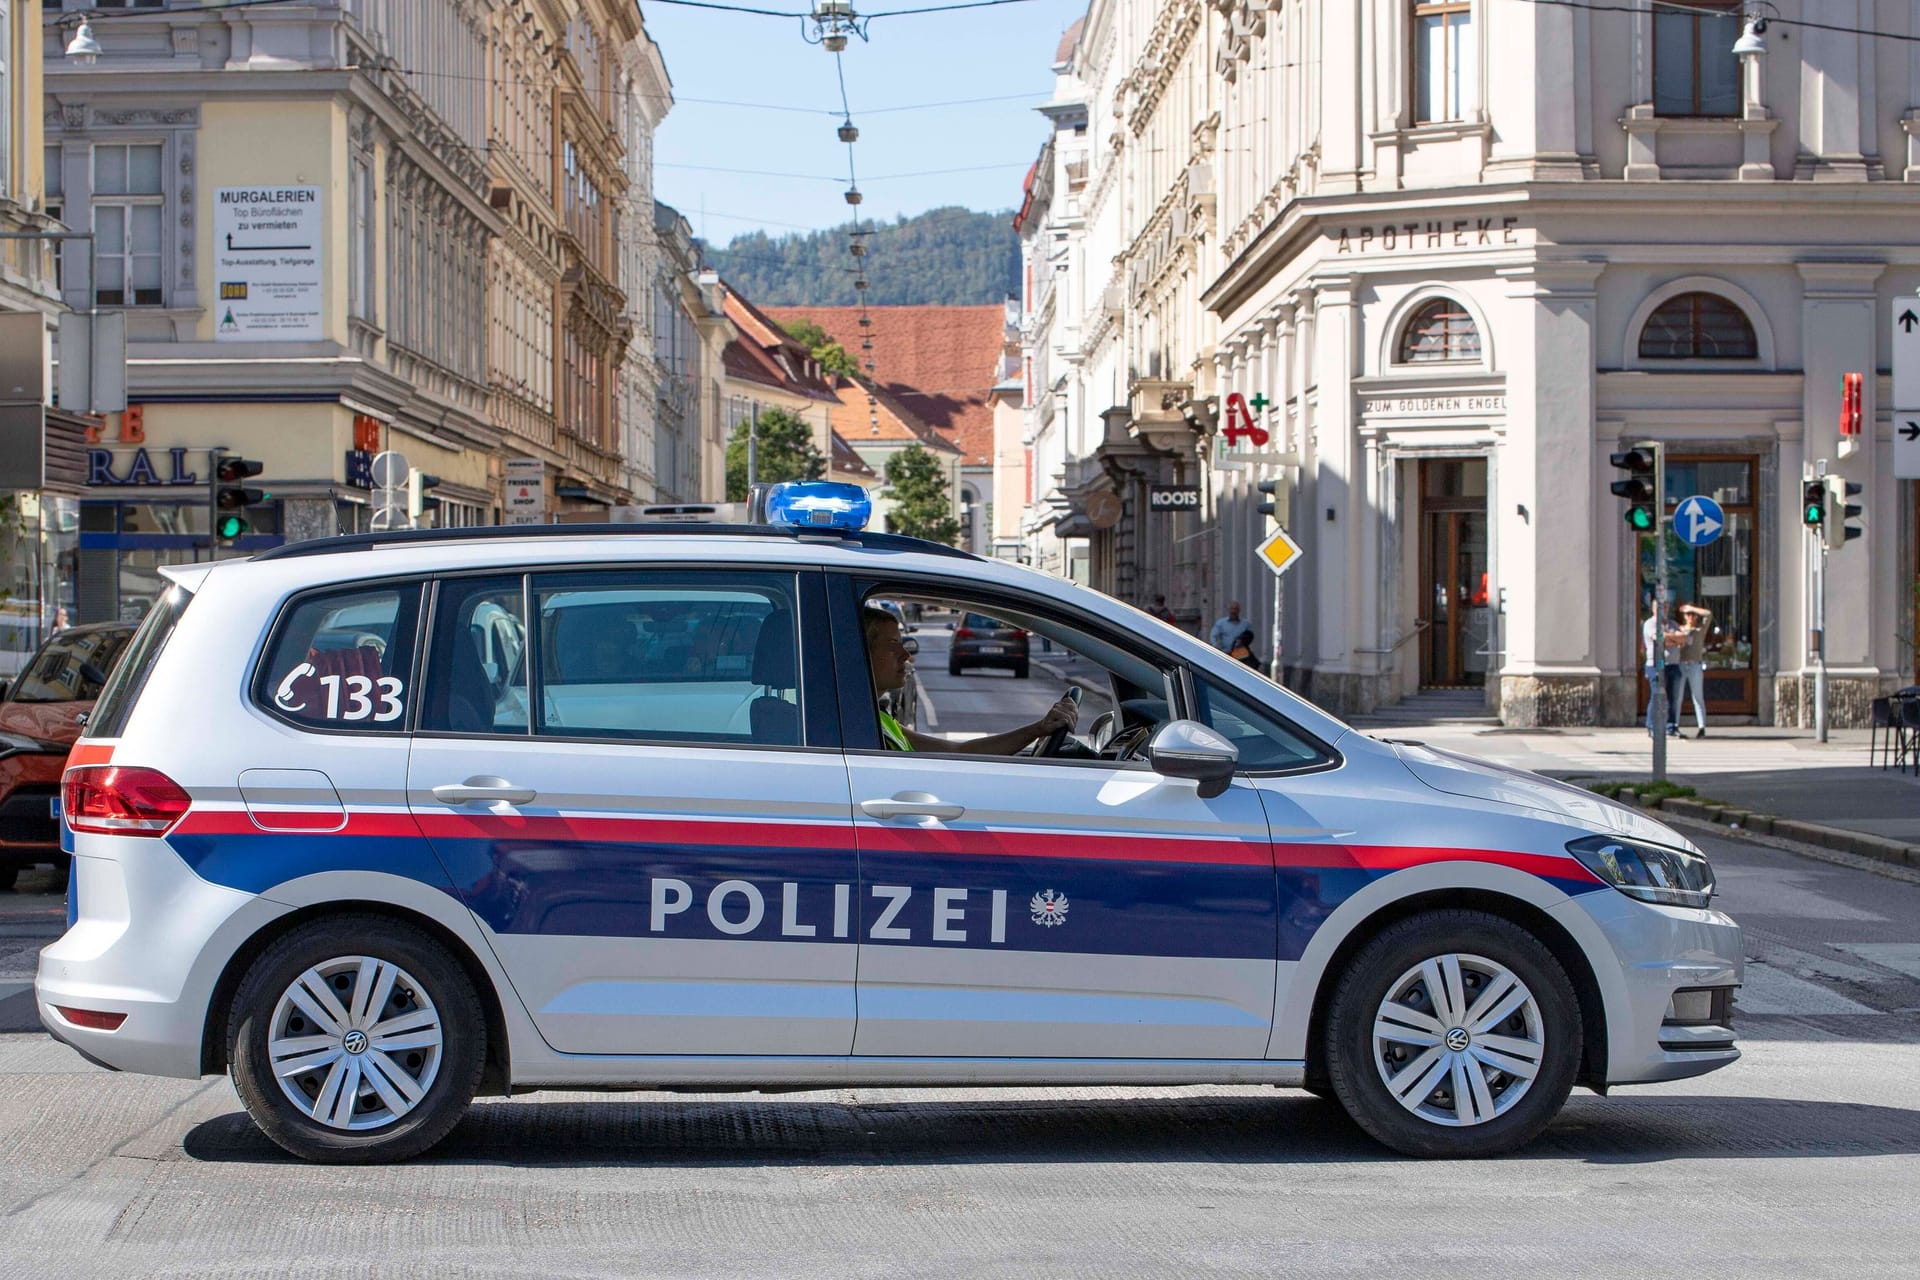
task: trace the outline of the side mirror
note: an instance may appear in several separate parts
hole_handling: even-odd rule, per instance
[[[1211,799],[1225,792],[1237,769],[1238,751],[1230,741],[1212,729],[1193,720],[1176,720],[1164,725],[1153,734],[1148,746],[1148,759],[1153,770],[1164,777],[1196,780],[1200,799]]]
[[[902,644],[906,653],[910,656],[917,656],[920,648],[917,638],[909,636],[902,639]]]

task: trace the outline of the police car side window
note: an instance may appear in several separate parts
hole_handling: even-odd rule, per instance
[[[1326,763],[1332,758],[1320,745],[1287,726],[1281,719],[1243,696],[1204,679],[1198,685],[1203,722],[1228,738],[1238,749],[1241,769],[1256,772],[1307,769]]]
[[[799,746],[803,743],[795,583],[791,575],[733,572],[704,574],[624,571],[535,577],[532,582],[532,624],[529,631],[535,733],[542,736],[614,738],[752,746]]]
[[[420,590],[416,582],[313,594],[299,599],[283,614],[256,680],[255,700],[283,719],[301,727],[357,733],[402,733],[414,694],[408,683],[412,676]]]
[[[529,732],[524,579],[517,575],[442,580],[437,591],[427,675],[427,690],[420,723],[421,732],[525,735]]]

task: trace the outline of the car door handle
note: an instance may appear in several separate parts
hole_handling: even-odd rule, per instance
[[[860,807],[867,816],[883,820],[904,817],[926,817],[947,821],[961,817],[966,811],[964,805],[943,802],[936,797],[922,793],[903,792],[890,799],[872,799],[861,802]]]
[[[517,805],[528,804],[536,798],[537,792],[531,788],[519,787],[500,778],[480,776],[467,779],[464,783],[437,785],[432,790],[435,799],[444,804],[455,806],[473,802],[501,802]]]

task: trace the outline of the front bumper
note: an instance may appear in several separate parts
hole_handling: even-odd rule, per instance
[[[100,1065],[136,1073],[192,1078],[201,1075],[203,1033],[211,995],[228,960],[248,936],[288,908],[199,879],[159,840],[106,836],[79,836],[72,878],[79,916],[63,936],[41,953],[34,987],[40,1019],[50,1033]],[[76,1025],[57,1012],[60,1007],[127,1015],[117,1030],[105,1031]],[[86,855],[98,842],[111,842],[112,857]],[[128,911],[130,900],[143,904],[137,916]]]
[[[1728,999],[1714,997],[1713,1009],[1727,1011],[1725,1023],[1675,1018],[1674,996],[1683,991],[1729,992],[1742,981],[1744,953],[1740,926],[1718,910],[1650,905],[1610,889],[1578,895],[1553,912],[1577,935],[1596,929],[1616,962],[1608,966],[1601,955],[1594,957],[1607,1015],[1607,1059],[1605,1084],[1610,1086],[1675,1080],[1706,1074],[1739,1059]]]

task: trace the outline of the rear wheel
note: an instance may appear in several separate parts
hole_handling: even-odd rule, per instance
[[[17,881],[20,869],[16,867],[0,867],[0,892],[5,892],[13,889]]]
[[[1013,673],[1016,679],[1025,679],[1029,678],[1029,663],[1023,660],[1015,664],[1013,668]]]
[[[1329,1079],[1342,1105],[1362,1128],[1395,1151],[1422,1157],[1477,1157],[1512,1151],[1535,1138],[1560,1110],[1571,1090],[1581,1053],[1582,1026],[1574,988],[1552,953],[1533,935],[1504,918],[1478,911],[1449,910],[1418,915],[1389,928],[1360,949],[1339,979],[1328,1019],[1324,1049]]]
[[[462,967],[440,944],[416,928],[378,916],[341,916],[312,921],[276,942],[254,962],[236,993],[228,1030],[232,1079],[251,1117],[267,1136],[297,1157],[329,1163],[368,1163],[408,1159],[435,1145],[456,1125],[477,1090],[485,1058],[485,1016],[478,997]]]
[[[963,667],[956,662],[950,661],[947,668],[949,676],[959,677],[963,672]]]

